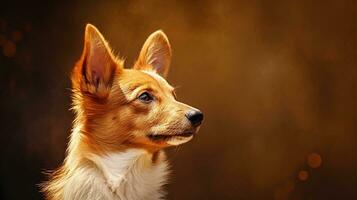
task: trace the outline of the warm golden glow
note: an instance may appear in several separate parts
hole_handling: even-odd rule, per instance
[[[178,100],[202,109],[206,116],[204,125],[191,142],[169,152],[168,160],[174,160],[173,168],[174,174],[168,186],[168,199],[247,199],[251,200],[272,199],[275,192],[278,200],[285,193],[278,189],[291,180],[296,187],[286,198],[296,200],[356,199],[357,171],[357,79],[357,1],[244,1],[240,0],[220,1],[214,0],[196,1],[124,0],[59,2],[45,1],[38,2],[13,0],[0,4],[0,85],[2,122],[1,126],[3,160],[0,193],[8,199],[42,199],[34,185],[44,180],[41,169],[53,169],[62,162],[71,127],[73,116],[70,111],[70,77],[73,65],[83,49],[83,31],[87,22],[98,26],[118,58],[125,58],[125,68],[133,67],[147,35],[161,28],[169,38],[173,49],[172,70],[168,77],[168,82],[181,87],[176,91]],[[20,176],[21,182],[15,182]]]

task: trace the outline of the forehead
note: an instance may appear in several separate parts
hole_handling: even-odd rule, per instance
[[[126,69],[122,75],[120,79],[120,81],[121,85],[126,87],[126,89],[131,90],[133,90],[139,87],[145,86],[154,89],[166,91],[172,91],[174,88],[162,77],[156,73],[152,71],[142,71],[138,70]]]

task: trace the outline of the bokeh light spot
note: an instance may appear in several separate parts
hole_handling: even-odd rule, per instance
[[[312,168],[318,168],[320,167],[322,163],[322,159],[320,155],[316,153],[312,153],[308,155],[307,160],[307,164]]]
[[[298,179],[301,181],[305,181],[309,178],[309,174],[308,171],[304,170],[300,170],[298,174]]]
[[[22,32],[18,30],[14,30],[12,33],[12,39],[14,42],[18,42],[22,40],[23,36]]]
[[[16,53],[16,46],[13,42],[8,40],[8,42],[7,40],[3,46],[3,52],[4,56],[9,57],[13,57]]]
[[[287,182],[276,189],[274,193],[274,200],[288,200],[290,195],[293,190],[294,190],[295,186],[294,182],[290,181]]]

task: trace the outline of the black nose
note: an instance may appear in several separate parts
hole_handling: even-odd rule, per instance
[[[188,112],[185,115],[187,118],[191,123],[194,127],[196,127],[200,125],[204,117],[203,113],[201,111],[197,110],[192,110]]]

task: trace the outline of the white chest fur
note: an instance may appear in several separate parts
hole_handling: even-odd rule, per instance
[[[164,158],[163,152],[161,152],[156,162],[152,162],[152,155],[143,150],[137,149],[129,149],[124,152],[108,154],[104,156],[92,156],[91,160],[96,163],[96,164],[102,173],[105,179],[105,183],[110,190],[114,195],[115,199],[127,200],[133,200],[160,199],[164,196],[161,187],[166,183],[166,179],[168,172],[168,165]]]

